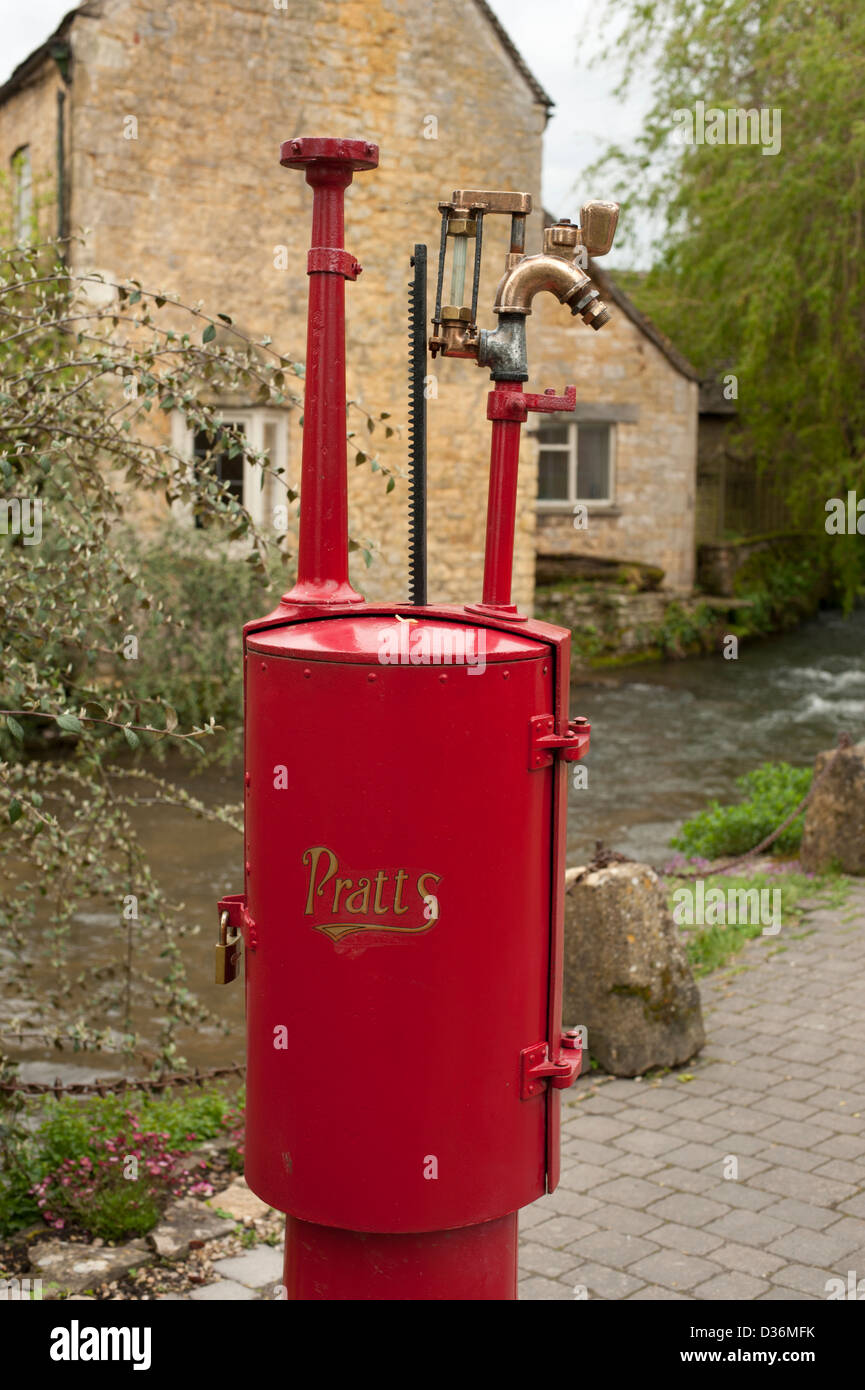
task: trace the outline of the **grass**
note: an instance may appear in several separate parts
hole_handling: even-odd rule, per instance
[[[848,878],[833,874],[811,876],[798,870],[779,871],[768,870],[749,875],[708,874],[702,879],[707,896],[710,889],[718,888],[726,895],[729,891],[766,890],[780,892],[780,935],[801,924],[803,903],[836,908],[846,903],[850,886]],[[706,923],[680,927],[686,939],[686,951],[695,976],[703,976],[724,965],[739,953],[747,940],[763,934],[763,924],[748,921],[731,923]],[[666,880],[670,909],[675,912],[683,900],[674,896],[685,885],[680,881]],[[782,938],[773,953],[785,948]]]

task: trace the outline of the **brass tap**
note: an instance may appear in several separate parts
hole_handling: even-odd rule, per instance
[[[534,295],[544,291],[554,294],[560,303],[569,305],[573,314],[579,313],[587,324],[596,330],[609,320],[610,314],[584,270],[576,263],[580,251],[596,255],[605,254],[611,247],[619,209],[614,203],[589,203],[581,211],[581,227],[575,227],[567,218],[544,229],[543,253],[520,258],[515,264],[509,264],[498,287],[493,311],[502,314],[531,314]]]
[[[525,324],[536,293],[549,292],[597,331],[611,316],[586,272],[589,256],[601,256],[611,249],[618,218],[618,205],[611,202],[589,201],[581,210],[579,227],[565,219],[545,229],[541,254],[525,256],[525,221],[532,208],[529,194],[488,190],[456,190],[450,202],[441,203],[442,229],[435,316],[429,346],[433,355],[474,359],[478,366],[489,368],[494,380],[524,381],[528,379]],[[511,215],[510,247],[505,259],[505,272],[498,285],[494,307],[499,322],[495,331],[478,330],[476,315],[483,219],[493,214]],[[460,304],[465,290],[466,246],[471,235],[476,240],[471,309]],[[457,297],[453,305],[441,305],[447,240],[453,243],[451,297]]]

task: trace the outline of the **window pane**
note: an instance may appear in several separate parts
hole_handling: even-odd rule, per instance
[[[561,449],[547,450],[542,448],[539,457],[538,496],[539,500],[568,500],[568,472],[569,452]]]
[[[197,431],[194,437],[193,455],[198,466],[208,466],[236,500],[242,504],[244,500],[243,476],[244,472],[243,457],[239,454],[229,458],[227,443],[222,451],[217,452],[223,437],[222,431],[218,431],[215,436],[207,431]],[[226,421],[225,424],[235,430],[238,434],[245,435],[246,431],[244,422]],[[196,526],[202,525],[201,518],[196,518]]]
[[[538,437],[542,447],[549,444],[569,444],[569,424],[542,422],[538,428]]]
[[[24,146],[15,153],[12,160],[12,167],[14,186],[14,231],[16,242],[23,245],[27,244],[32,240],[33,224],[33,201],[32,170],[30,150],[28,146]]]
[[[267,454],[271,464],[276,466],[278,462],[277,457],[277,426],[275,422],[269,421],[264,422],[264,431],[263,438],[264,450]]]
[[[609,446],[610,426],[606,424],[580,424],[578,428],[577,473],[577,495],[580,500],[604,500],[610,498],[609,459]]]

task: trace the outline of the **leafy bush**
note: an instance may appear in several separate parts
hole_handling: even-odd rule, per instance
[[[796,768],[785,762],[763,764],[737,780],[736,786],[746,793],[745,799],[737,804],[724,806],[714,800],[709,807],[684,823],[678,835],[670,841],[671,846],[690,856],[700,856],[710,859],[746,853],[776,829],[808,792],[813,774],[811,768]],[[804,820],[804,812],[797,817],[772,846],[774,852],[793,853],[800,845]]]
[[[680,657],[703,649],[708,650],[717,643],[718,615],[706,604],[699,604],[693,612],[689,612],[683,605],[677,602],[670,602],[666,608],[662,622],[651,634],[651,645],[658,647],[666,658]]]
[[[123,1128],[113,1133],[106,1130],[92,1136],[90,1145],[95,1157],[66,1158],[31,1189],[44,1220],[57,1231],[72,1225],[109,1241],[142,1235],[152,1228],[171,1195],[177,1197],[190,1190],[212,1192],[209,1184],[192,1182],[191,1174],[178,1168],[176,1155],[168,1148],[166,1132],[142,1130],[138,1117],[129,1110]]]
[[[154,602],[139,630],[136,660],[117,660],[114,672],[132,699],[145,705],[158,698],[172,707],[181,726],[205,724],[212,715],[229,737],[212,742],[208,750],[226,759],[238,753],[242,723],[242,629],[245,622],[270,610],[290,583],[284,565],[273,564],[275,583],[271,586],[244,556],[227,554],[213,543],[212,533],[172,524],[161,528],[158,540],[144,545],[129,535],[124,544]],[[171,659],[166,661],[166,640],[171,643]],[[158,744],[150,751],[158,753],[166,747]]]
[[[183,939],[193,928],[188,912],[162,888],[149,855],[139,807],[179,807],[242,831],[237,809],[209,806],[140,763],[130,767],[129,750],[221,748],[221,719],[235,741],[224,739],[226,758],[235,750],[240,711],[240,620],[263,611],[258,594],[285,563],[288,532],[256,523],[220,475],[222,455],[283,489],[287,505],[297,498],[274,460],[225,419],[218,402],[253,402],[299,411],[304,366],[275,350],[269,335],[250,339],[222,312],[213,313],[128,277],[116,281],[83,269],[89,255],[62,243],[5,248],[0,237],[0,496],[12,521],[0,534],[0,668],[0,874],[0,920],[6,989],[35,1012],[31,971],[40,962],[39,1030],[50,1044],[116,1052],[140,1061],[144,1049],[154,1054],[154,1076],[183,1064],[176,1041],[180,1028],[223,1023],[187,983]],[[85,906],[112,913],[111,956],[90,953],[71,966],[78,943],[75,919]],[[394,491],[394,472],[347,429],[356,465],[367,464]],[[203,528],[182,545],[168,521],[175,504]],[[176,443],[174,417],[208,449],[193,463]],[[350,403],[367,437],[390,415]],[[160,545],[130,544],[129,533],[143,524],[151,535],[164,519]],[[135,916],[118,911],[131,895],[138,899]],[[0,1048],[0,1076],[15,1073]],[[369,544],[349,542],[369,560]]]
[[[145,1233],[156,1223],[165,1204],[173,1195],[203,1192],[200,1175],[179,1166],[179,1158],[205,1140],[227,1134],[236,1142],[228,1157],[232,1159],[241,1146],[242,1103],[215,1089],[194,1096],[170,1099],[130,1092],[82,1102],[66,1098],[48,1103],[44,1117],[33,1133],[19,1133],[16,1143],[6,1137],[0,1181],[0,1232],[9,1233],[42,1217],[53,1227],[83,1230],[109,1241]],[[126,1160],[136,1158],[137,1169]]]

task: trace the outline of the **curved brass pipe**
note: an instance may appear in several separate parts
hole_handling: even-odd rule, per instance
[[[543,291],[551,292],[562,303],[568,302],[590,283],[588,275],[574,263],[559,256],[542,253],[521,258],[515,266],[505,272],[498,286],[494,308],[503,312],[531,313],[531,304],[535,295]]]

